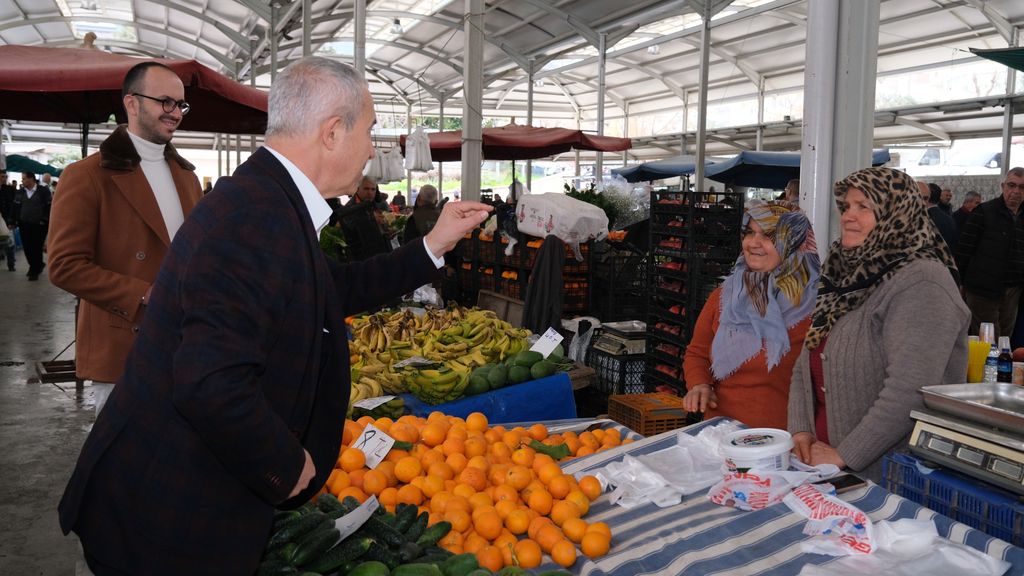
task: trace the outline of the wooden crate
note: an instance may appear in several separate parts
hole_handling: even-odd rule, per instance
[[[662,393],[614,395],[609,397],[608,408],[608,414],[610,418],[645,436],[652,436],[666,431],[680,428],[686,425],[687,412],[683,407],[683,398],[674,395]]]
[[[592,368],[586,366],[576,361],[574,368],[568,372],[571,381],[572,387],[574,391],[592,386],[596,380],[596,371]]]

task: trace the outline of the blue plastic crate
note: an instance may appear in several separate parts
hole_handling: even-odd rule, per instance
[[[987,484],[949,469],[926,466],[922,461],[912,455],[903,453],[893,453],[885,456],[883,463],[883,482],[889,491],[929,508],[950,518],[1017,546],[1024,546],[1024,506],[1015,494]]]

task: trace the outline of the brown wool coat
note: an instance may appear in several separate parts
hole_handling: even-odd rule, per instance
[[[100,151],[66,168],[52,206],[48,245],[50,278],[53,284],[81,298],[77,329],[76,355],[77,377],[104,382],[115,382],[120,379],[143,312],[141,299],[155,279],[170,243],[167,231],[154,194],[140,166],[140,158],[129,137],[125,126],[120,126],[101,144]],[[186,218],[203,194],[193,165],[179,155],[169,143],[164,151],[181,203]]]

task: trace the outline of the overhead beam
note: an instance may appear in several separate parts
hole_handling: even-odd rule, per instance
[[[965,0],[967,4],[976,9],[987,19],[1009,45],[1013,45],[1013,26],[1003,15],[999,13],[992,7],[991,3],[980,0]]]
[[[249,40],[245,36],[218,20],[204,13],[192,9],[180,2],[175,2],[168,0],[148,0],[148,1],[171,10],[177,11],[207,23],[211,25],[234,42],[240,49],[248,53],[248,49]],[[76,15],[74,19],[79,19]]]
[[[932,135],[941,140],[946,141],[950,141],[951,139],[948,133],[938,128],[921,123],[914,120],[896,115],[892,119],[893,123],[903,125],[917,129]]]
[[[740,62],[738,58],[729,53],[723,49],[716,47],[712,44],[709,48],[711,54],[717,55],[720,59],[732,64],[746,76],[755,86],[759,87],[761,82],[761,78],[759,74],[747,65]],[[699,49],[700,47],[700,41],[695,38],[686,37],[682,41]]]
[[[392,90],[395,94],[402,102],[404,104],[408,106],[412,104],[411,100],[407,96],[407,95],[395,86],[393,82],[383,76],[378,70],[365,68],[365,72],[369,74]]]
[[[706,134],[706,139],[716,141],[736,148],[741,150],[752,151],[754,148],[736,140],[728,138],[729,137],[713,134]]]

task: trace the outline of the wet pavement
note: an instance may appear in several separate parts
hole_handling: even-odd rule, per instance
[[[87,386],[78,393],[74,382],[39,384],[36,363],[55,359],[68,360],[74,358],[74,298],[48,282],[45,270],[38,282],[29,282],[25,274],[27,265],[19,251],[18,272],[8,272],[5,262],[0,264],[0,575],[74,575],[79,554],[77,540],[73,535],[66,537],[60,532],[56,508],[79,451],[94,419],[93,391]]]

